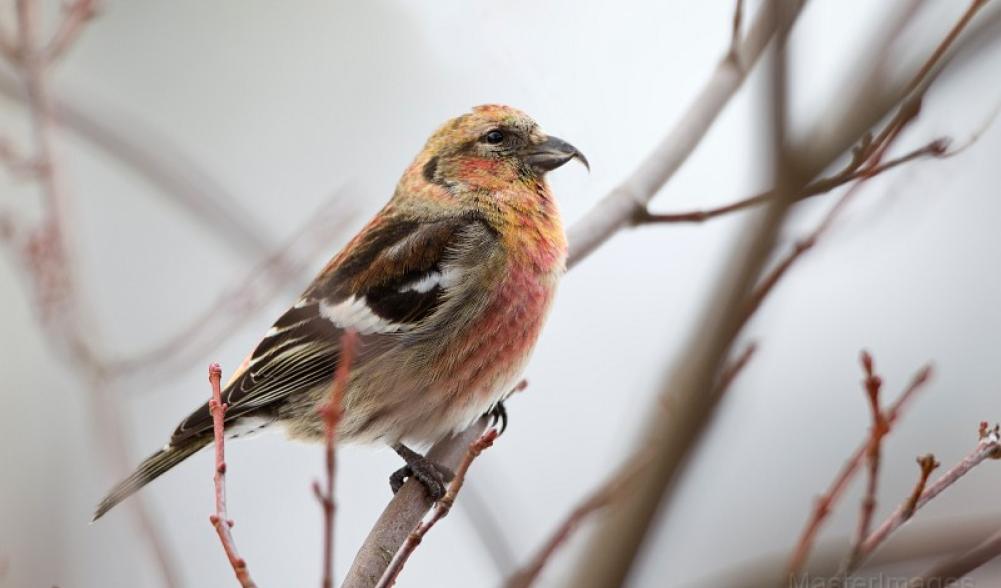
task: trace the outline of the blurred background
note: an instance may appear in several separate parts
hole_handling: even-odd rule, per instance
[[[122,471],[162,445],[179,419],[209,396],[204,366],[218,360],[228,374],[328,257],[388,199],[400,174],[438,124],[480,103],[505,103],[518,107],[587,154],[593,171],[570,165],[550,177],[568,225],[624,179],[681,115],[728,46],[733,2],[464,1],[273,2],[107,1],[49,77],[56,101],[129,144],[107,149],[67,116],[54,141],[67,195],[68,242],[90,343],[114,359],[153,351],[212,308],[232,322],[200,347],[181,343],[146,365],[96,382],[70,366],[39,326],[39,310],[15,254],[0,264],[0,416],[0,586],[158,586],[163,582],[131,509],[121,507],[89,526],[93,507]],[[951,159],[918,161],[869,182],[827,237],[785,278],[741,338],[758,342],[758,352],[731,389],[630,583],[636,587],[720,585],[719,573],[791,549],[817,495],[866,434],[870,418],[860,384],[859,349],[872,350],[891,399],[928,360],[936,375],[885,443],[878,521],[909,494],[917,474],[914,456],[931,452],[949,466],[975,446],[978,422],[1001,420],[1000,126],[989,125],[1001,101],[1001,52],[994,49],[967,61],[934,86],[918,119],[894,148],[900,153],[943,136],[970,147]],[[511,424],[503,438],[477,461],[455,513],[431,532],[401,575],[400,586],[494,586],[535,551],[558,521],[633,448],[664,374],[684,343],[746,215],[732,215],[703,224],[658,226],[622,232],[567,275],[526,376],[531,385],[508,403]],[[238,546],[262,586],[310,586],[319,583],[322,520],[309,486],[323,471],[322,449],[271,435],[228,445],[229,507]],[[763,75],[759,66],[687,163],[652,203],[655,211],[684,211],[726,203],[769,187]],[[792,37],[792,119],[805,126],[840,97],[898,2],[816,0],[807,5]],[[143,490],[183,586],[231,586],[233,576],[206,517],[213,509],[212,456],[204,451]],[[340,576],[391,495],[387,481],[400,459],[386,448],[348,446],[338,451],[336,559]],[[915,521],[955,526],[1001,520],[997,498],[1001,469],[988,462],[920,512]],[[893,66],[922,60],[966,7],[966,2],[930,1],[895,47]],[[5,63],[0,104],[0,134],[25,150],[32,148],[31,122]],[[0,205],[30,220],[40,215],[38,184],[0,172]],[[219,207],[186,203],[134,165],[145,157],[175,164],[167,181],[204,188]],[[822,535],[847,549],[861,493],[857,482]],[[829,194],[796,206],[784,243],[806,233],[834,201]],[[587,536],[586,527],[546,569],[543,586],[565,578]],[[127,456],[109,454],[107,422],[120,415]],[[240,296],[251,271],[264,275],[251,302]],[[14,29],[14,3],[7,1],[0,24]],[[43,2],[47,24],[58,20],[58,2]],[[281,271],[262,261],[282,250]],[[309,238],[281,250],[307,226]],[[748,21],[759,3],[747,2]]]

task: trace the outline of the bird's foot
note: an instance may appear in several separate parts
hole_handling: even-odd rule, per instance
[[[401,444],[397,444],[393,449],[408,463],[390,475],[390,484],[394,494],[401,488],[408,478],[415,478],[422,483],[433,501],[437,501],[444,497],[447,490],[447,484],[456,476],[450,469],[435,462]]]
[[[503,434],[507,427],[508,423],[508,414],[503,401],[499,401],[484,415],[491,419],[490,426],[494,426],[500,423],[500,429],[499,434]]]

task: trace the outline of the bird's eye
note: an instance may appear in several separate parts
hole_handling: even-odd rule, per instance
[[[495,129],[488,132],[484,135],[484,139],[487,143],[495,145],[501,143],[504,139],[504,133],[499,130]]]

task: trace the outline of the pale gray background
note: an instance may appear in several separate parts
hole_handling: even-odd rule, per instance
[[[437,124],[479,103],[514,104],[587,153],[593,172],[571,165],[551,177],[564,213],[571,223],[627,175],[683,111],[727,45],[732,1],[712,2],[402,2],[190,2],[110,1],[53,77],[59,95],[103,106],[109,116],[136,117],[200,161],[248,206],[274,243],[291,235],[338,186],[351,181],[352,232],[389,196],[399,175]],[[1001,419],[999,196],[1001,128],[993,126],[959,158],[915,164],[871,183],[825,241],[783,282],[745,334],[761,342],[759,352],[733,389],[643,561],[635,586],[672,586],[792,545],[812,501],[865,433],[869,418],[859,384],[858,351],[873,349],[890,393],[897,393],[920,364],[933,358],[938,375],[885,445],[881,514],[907,495],[916,473],[913,456],[930,451],[950,465],[974,446],[977,422]],[[502,440],[473,466],[473,486],[499,520],[518,561],[524,561],[554,525],[631,447],[664,371],[684,343],[743,216],[701,225],[648,228],[619,235],[567,277],[528,372],[529,390],[508,404],[512,425]],[[89,513],[114,479],[107,459],[102,458],[84,388],[60,367],[36,328],[33,308],[9,260],[0,267],[2,393],[0,397],[0,556],[9,568],[0,586],[157,586],[149,554],[126,508],[89,527]],[[123,166],[68,134],[60,141],[72,192],[73,248],[104,344],[123,351],[151,345],[193,316],[253,264],[225,247]],[[311,586],[319,583],[321,518],[309,485],[322,471],[322,450],[271,436],[228,446],[230,503],[238,543],[261,586]],[[670,212],[722,203],[767,186],[760,70],[653,206]],[[843,94],[843,82],[892,3],[815,0],[796,27],[794,72],[796,120],[805,120]],[[177,420],[208,396],[203,364],[219,360],[229,372],[303,284],[295,284],[216,351],[156,386],[132,377],[122,391],[134,462],[163,443]],[[189,586],[232,586],[232,574],[206,518],[212,508],[211,455],[203,452],[147,489]],[[1001,97],[997,53],[972,63],[932,92],[921,117],[898,147],[916,146],[945,134],[963,144],[989,120]],[[340,574],[390,495],[385,477],[400,464],[392,451],[348,446],[339,453],[337,549]],[[434,530],[402,573],[402,586],[491,586],[500,578],[461,509]],[[919,514],[925,520],[996,513],[1000,469],[990,462]],[[935,1],[897,55],[913,59],[959,15],[966,2]],[[0,174],[3,202],[24,206],[36,196],[33,186]],[[27,139],[23,110],[3,100],[0,128],[18,140]],[[856,487],[832,522],[830,536],[851,532],[858,504]],[[805,231],[831,202],[830,197],[796,208],[795,224]],[[546,586],[559,579],[582,543],[578,537],[548,571]]]

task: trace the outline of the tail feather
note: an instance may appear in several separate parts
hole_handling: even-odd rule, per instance
[[[119,503],[182,461],[207,445],[212,441],[212,436],[191,437],[178,446],[170,446],[158,451],[143,461],[135,471],[127,478],[115,486],[99,504],[92,518],[92,522],[97,520]]]

